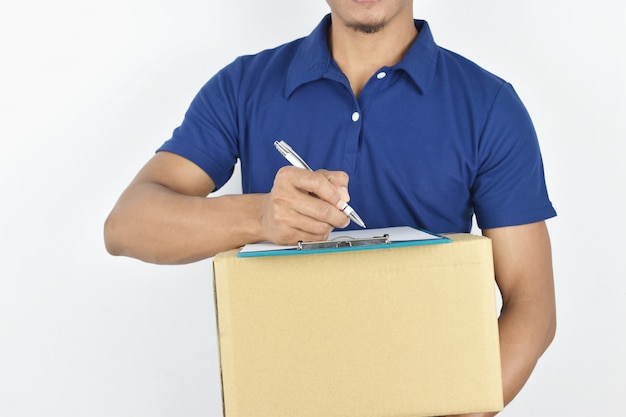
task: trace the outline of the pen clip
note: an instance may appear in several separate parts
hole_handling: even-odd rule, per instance
[[[285,142],[281,140],[282,141],[275,141],[274,145],[279,152],[288,160],[295,166],[299,166],[310,171],[313,171],[309,165]],[[293,157],[297,162],[296,164],[292,159]]]

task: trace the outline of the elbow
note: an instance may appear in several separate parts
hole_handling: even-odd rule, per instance
[[[542,354],[547,350],[554,340],[556,336],[557,325],[557,321],[556,302],[553,295],[546,303],[543,318],[544,327],[545,331],[545,336],[543,345]]]
[[[123,215],[114,211],[106,218],[104,223],[103,234],[106,251],[113,256],[123,256],[133,258],[147,263],[168,265],[171,264],[186,263],[175,258],[173,260],[169,253],[162,253],[158,251],[151,245],[145,243],[145,239],[140,239],[137,230],[133,229],[132,225],[136,225],[137,221],[128,219]]]
[[[555,311],[550,315],[546,332],[546,336],[544,344],[544,353],[554,340],[556,336],[557,324],[556,313]]]
[[[122,249],[123,245],[121,244],[120,227],[116,224],[118,223],[113,212],[105,219],[103,234],[105,247],[107,251],[110,255],[116,256],[120,256],[124,254]]]

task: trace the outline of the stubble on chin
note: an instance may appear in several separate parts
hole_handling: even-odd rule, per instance
[[[356,23],[348,25],[352,30],[359,33],[370,34],[374,34],[380,32],[386,25],[385,21],[378,24],[366,24]]]

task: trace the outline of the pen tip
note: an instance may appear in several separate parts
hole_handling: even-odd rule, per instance
[[[366,226],[362,219],[354,212],[353,211],[349,217],[358,225],[363,228],[366,228]]]

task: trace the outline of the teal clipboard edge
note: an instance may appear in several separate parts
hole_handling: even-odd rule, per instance
[[[341,252],[367,250],[382,250],[391,248],[440,244],[452,242],[452,239],[444,236],[433,234],[436,238],[428,239],[407,241],[393,242],[387,244],[333,248],[329,248],[309,250],[299,250],[295,248],[276,250],[272,250],[253,252],[238,253],[236,257],[241,258],[269,257],[274,256],[287,256],[296,255],[298,256]]]

